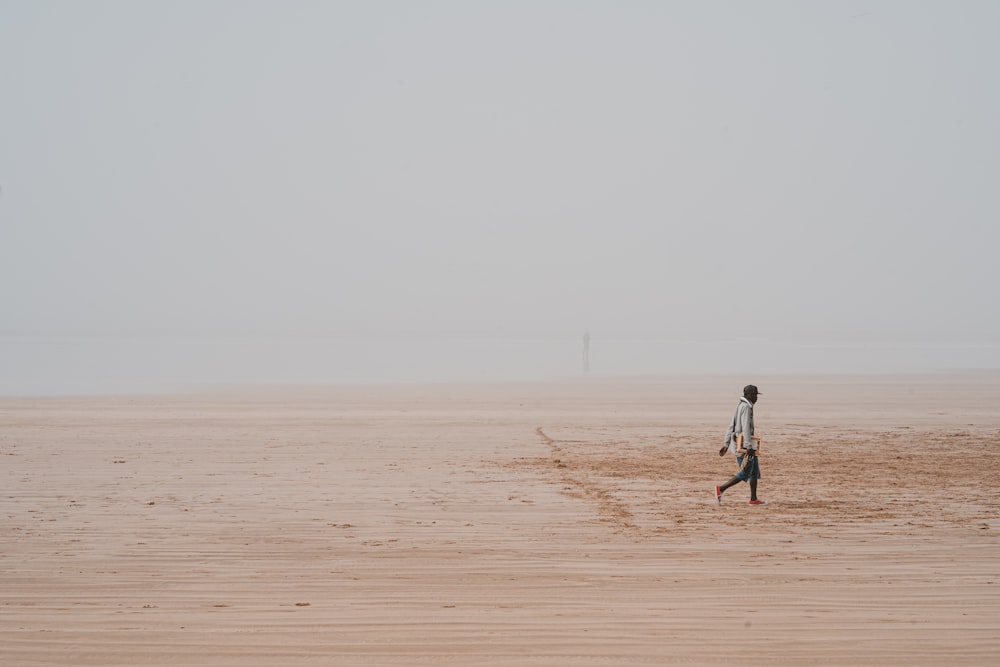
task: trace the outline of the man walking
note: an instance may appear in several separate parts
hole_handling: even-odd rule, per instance
[[[720,506],[723,493],[731,487],[740,482],[749,482],[751,495],[749,505],[766,505],[767,502],[757,499],[757,489],[758,481],[761,477],[759,459],[761,440],[754,435],[753,407],[757,401],[760,393],[755,385],[747,385],[743,390],[743,396],[737,405],[732,423],[727,432],[725,443],[718,453],[722,457],[728,452],[733,453],[737,458],[738,471],[734,477],[724,484],[715,487],[715,497]]]

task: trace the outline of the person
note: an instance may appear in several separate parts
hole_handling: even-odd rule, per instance
[[[732,423],[727,432],[725,443],[719,451],[720,457],[731,451],[736,457],[738,468],[736,475],[724,484],[715,487],[715,495],[717,502],[721,505],[723,493],[740,482],[748,482],[750,486],[750,505],[767,505],[765,501],[758,499],[757,494],[758,481],[761,477],[759,458],[761,451],[761,439],[755,435],[754,428],[753,408],[761,393],[755,385],[746,385],[743,390],[743,396],[737,404]]]

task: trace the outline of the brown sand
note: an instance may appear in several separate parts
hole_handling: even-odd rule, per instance
[[[771,505],[750,508],[745,484],[730,491],[719,508],[711,489],[733,473],[733,461],[716,455],[744,378],[591,380],[567,384],[238,391],[186,397],[3,399],[0,407],[0,665],[26,665],[676,665],[996,665],[1000,654],[1000,373],[916,377],[754,378],[764,393],[755,415],[766,446],[760,495]]]

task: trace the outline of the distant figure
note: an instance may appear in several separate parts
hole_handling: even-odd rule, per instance
[[[589,355],[590,337],[589,332],[586,332],[583,337],[583,351],[582,355],[583,365],[583,370],[586,374],[590,369]]]
[[[757,485],[761,476],[760,471],[759,457],[761,450],[761,440],[754,433],[753,407],[760,393],[755,385],[747,385],[743,390],[743,395],[736,407],[732,423],[727,432],[725,442],[718,454],[723,457],[728,451],[736,454],[738,471],[734,477],[723,485],[715,487],[715,497],[720,506],[723,492],[742,481],[749,482],[751,494],[749,504],[754,505],[766,505],[767,502],[757,499]]]

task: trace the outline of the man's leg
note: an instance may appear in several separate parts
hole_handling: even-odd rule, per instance
[[[758,480],[754,479],[750,481],[751,498],[749,499],[752,501],[757,500],[757,488]]]
[[[734,476],[733,478],[724,484],[719,487],[720,492],[724,492],[728,489],[742,481],[739,477]]]

